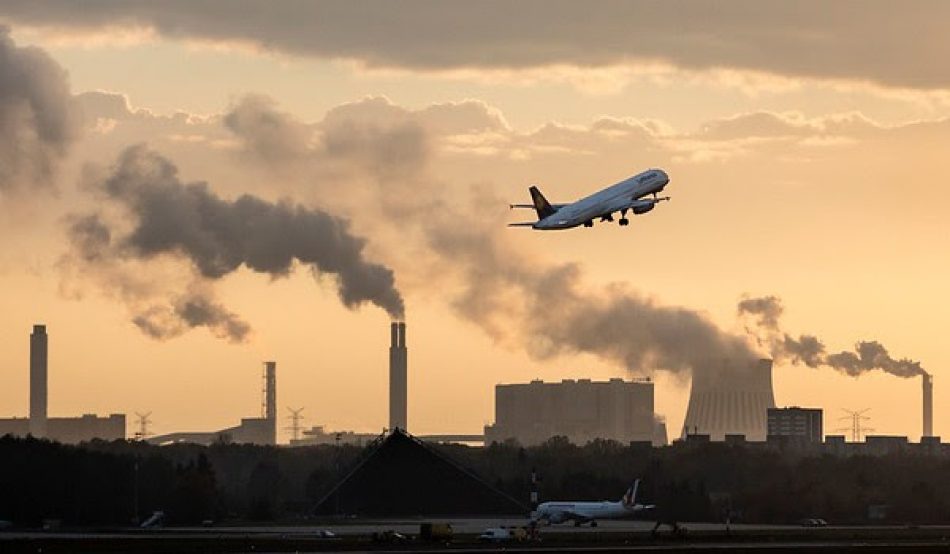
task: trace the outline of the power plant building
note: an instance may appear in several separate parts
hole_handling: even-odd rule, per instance
[[[728,360],[712,361],[705,366],[693,368],[693,374],[689,401],[683,431],[684,438],[690,435],[705,435],[714,441],[723,441],[726,435],[743,435],[748,441],[765,441],[767,433],[767,409],[776,407],[772,385],[772,360],[762,359],[750,365],[737,364]]]
[[[776,437],[791,437],[811,443],[821,443],[823,438],[823,411],[819,409],[814,409],[795,407],[769,408],[767,412],[767,434],[769,438]]]
[[[110,441],[126,439],[126,419],[124,414],[112,414],[107,417],[100,417],[93,414],[86,414],[80,417],[49,417],[48,410],[48,338],[46,325],[38,324],[33,326],[30,336],[30,365],[29,418],[0,418],[0,436],[6,435],[23,436],[31,435],[37,438],[44,438],[64,443],[76,443],[98,439]]]
[[[242,418],[239,425],[217,431],[177,432],[151,437],[146,441],[153,444],[190,443],[208,445],[218,443],[227,443],[272,445],[276,444],[277,418],[276,361],[266,361],[264,367],[261,413],[261,417],[255,418]]]
[[[485,444],[513,439],[525,446],[540,444],[555,436],[565,436],[573,443],[581,445],[598,438],[613,440],[626,444],[633,441],[654,442],[656,421],[654,414],[654,384],[648,380],[627,381],[616,378],[603,382],[596,382],[589,379],[564,380],[559,383],[548,383],[538,380],[525,384],[499,384],[495,390],[495,423],[485,427]]]

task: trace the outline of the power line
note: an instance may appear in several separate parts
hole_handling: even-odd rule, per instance
[[[135,439],[140,441],[145,440],[153,434],[148,431],[148,425],[153,422],[149,418],[152,412],[140,413],[136,411],[136,420],[138,428],[134,435]]]
[[[870,420],[870,417],[863,415],[871,409],[866,407],[866,409],[855,411],[844,409],[842,410],[849,415],[838,418],[841,420],[851,420],[851,426],[836,429],[836,431],[851,432],[851,442],[860,442],[865,435],[869,432],[873,432],[875,429],[864,426],[862,422]]]
[[[293,409],[288,407],[288,409],[292,414],[286,417],[291,420],[291,426],[284,428],[291,431],[292,439],[294,441],[299,440],[301,431],[302,429],[301,422],[304,417],[302,414],[304,408]]]

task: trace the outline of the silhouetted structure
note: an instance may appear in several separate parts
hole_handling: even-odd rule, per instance
[[[30,434],[38,438],[47,438],[48,398],[48,338],[45,325],[38,324],[33,326],[33,330],[30,336],[30,392],[29,415],[30,421],[29,426]]]
[[[785,408],[768,408],[767,413],[767,434],[770,440],[774,437],[787,437],[812,443],[821,443],[823,436],[822,410],[796,407],[789,407]]]
[[[589,379],[565,380],[559,383],[548,383],[538,380],[525,384],[495,385],[495,423],[485,427],[485,444],[513,439],[525,446],[539,444],[555,436],[564,436],[577,445],[599,438],[615,440],[625,444],[634,441],[652,442],[657,434],[654,415],[654,384],[648,380],[624,381],[618,377],[605,382],[594,382]]]
[[[318,502],[314,512],[318,514],[358,515],[365,516],[428,516],[525,514],[527,508],[509,496],[501,492],[445,456],[399,429],[395,429],[389,435],[367,448],[362,458],[350,472]]]
[[[363,446],[371,443],[379,438],[381,434],[367,433],[359,433],[352,431],[326,431],[324,426],[314,426],[310,429],[302,431],[302,435],[299,439],[290,441],[291,446],[341,445],[350,445]]]
[[[204,432],[177,432],[151,437],[146,440],[153,444],[192,443],[206,445],[217,443],[227,443],[272,445],[276,443],[277,420],[276,377],[276,362],[267,360],[264,364],[264,384],[262,392],[261,417],[257,418],[242,418],[238,426],[216,431]]]
[[[764,441],[767,433],[767,409],[776,407],[772,386],[772,360],[763,359],[749,367],[739,367],[731,360],[722,360],[717,363],[711,362],[708,367],[694,368],[690,396],[682,436],[693,434],[708,435],[712,441],[723,441],[726,434],[741,435],[752,441]]]
[[[397,323],[393,322],[391,326],[391,345],[389,351],[389,428],[407,430],[407,363],[406,324],[401,322]]]
[[[265,384],[264,388],[262,417],[271,424],[270,436],[268,438],[267,444],[276,444],[277,420],[277,398],[276,375],[276,361],[268,361],[263,363],[265,368],[264,377]]]
[[[85,414],[80,417],[48,417],[48,337],[45,325],[37,324],[33,328],[30,338],[30,365],[29,418],[0,418],[0,435],[26,436],[28,434],[38,438],[46,438],[65,443],[76,443],[94,439],[113,440],[125,438],[126,422],[124,414],[112,414],[107,417],[99,417],[93,414]]]
[[[100,417],[94,414],[85,414],[79,417],[55,417],[47,418],[47,432],[45,438],[67,444],[71,444],[98,439],[109,441],[125,439],[126,433],[126,414],[111,414],[106,417]],[[5,418],[0,420],[0,436],[6,435],[25,436],[32,433],[30,429],[30,420],[26,418]]]
[[[932,375],[926,373],[922,375],[922,391],[923,395],[922,402],[922,422],[923,426],[922,433],[922,437],[929,437],[933,436],[933,379]]]

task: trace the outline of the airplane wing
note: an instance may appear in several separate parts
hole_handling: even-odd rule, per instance
[[[666,197],[633,199],[623,200],[608,207],[604,212],[593,217],[592,219],[600,218],[605,221],[613,221],[612,215],[616,212],[632,211],[634,215],[638,215],[646,213],[650,211],[660,202],[670,200],[670,197]]]
[[[536,209],[536,207],[532,204],[509,204],[509,209]],[[556,211],[561,209],[570,204],[551,204],[551,207]]]

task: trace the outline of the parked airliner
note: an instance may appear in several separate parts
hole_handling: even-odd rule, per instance
[[[558,501],[541,503],[532,515],[533,521],[555,524],[573,521],[576,526],[589,522],[592,527],[597,525],[597,519],[630,519],[643,515],[643,513],[654,509],[655,505],[647,505],[635,503],[639,482],[639,478],[626,492],[620,501],[612,502],[608,501],[598,502],[562,502]]]
[[[659,169],[651,169],[617,183],[591,195],[569,204],[550,204],[535,185],[529,188],[533,204],[512,204],[509,208],[532,208],[536,210],[539,220],[534,222],[510,223],[510,227],[531,227],[537,230],[552,230],[567,229],[579,226],[592,227],[595,220],[612,222],[615,211],[620,213],[619,225],[624,226],[629,224],[626,214],[631,210],[635,216],[649,212],[660,202],[670,198],[657,196],[669,182],[668,174]]]

